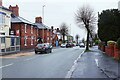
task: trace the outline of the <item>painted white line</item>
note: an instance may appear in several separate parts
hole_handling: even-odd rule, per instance
[[[13,65],[13,63],[3,66],[1,66],[0,69],[3,68]]]
[[[71,78],[72,74],[77,66],[78,65],[77,61],[81,58],[84,52],[84,50],[74,62],[73,66],[71,68],[68,72],[66,76],[64,77],[67,78]]]
[[[95,60],[97,67],[99,67],[98,60],[99,59],[95,59]]]
[[[36,56],[36,57],[29,58],[24,60],[24,61],[28,61],[36,58],[40,56]]]

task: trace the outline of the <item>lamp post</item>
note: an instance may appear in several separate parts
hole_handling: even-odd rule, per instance
[[[43,22],[44,24],[44,9],[45,5],[42,6],[42,12]],[[44,42],[44,29],[45,29],[43,24],[43,44]]]
[[[44,9],[45,5],[42,6],[42,12],[43,22],[44,24]]]
[[[54,43],[53,42],[53,26],[51,26],[51,43]],[[52,45],[53,45],[54,44],[52,44]]]

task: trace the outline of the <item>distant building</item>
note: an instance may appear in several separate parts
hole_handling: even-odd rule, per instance
[[[20,37],[20,41],[21,49],[30,49],[35,47],[38,35],[38,28],[29,21],[19,16],[19,9],[18,5],[14,6],[11,6],[10,4],[9,8],[13,13],[12,12],[11,26],[11,33],[13,33],[15,35]]]
[[[43,43],[51,43],[52,39],[51,41],[51,37],[52,33],[50,28],[44,24],[42,22],[42,17],[36,17],[35,20],[34,26],[35,24],[37,26],[39,30],[38,31],[38,35],[42,40]]]
[[[120,0],[118,3],[118,10],[120,10]]]

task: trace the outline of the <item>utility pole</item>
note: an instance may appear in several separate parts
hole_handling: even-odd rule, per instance
[[[42,12],[43,24],[44,24],[44,9],[45,5],[43,5],[42,8]],[[43,44],[44,42],[44,29],[46,28],[43,28]],[[43,26],[44,26],[45,25],[43,25]]]

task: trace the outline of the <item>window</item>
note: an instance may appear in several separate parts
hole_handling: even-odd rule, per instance
[[[2,25],[2,14],[0,12],[0,25]]]
[[[31,24],[31,34],[33,34],[33,26]]]
[[[27,36],[25,36],[24,39],[24,45],[27,46]]]
[[[5,23],[5,16],[6,14],[2,12],[0,12],[0,25],[6,24]]]
[[[25,33],[27,33],[27,24],[25,24]]]
[[[15,38],[13,36],[11,39],[11,46],[15,46]]]
[[[20,45],[20,38],[18,36],[16,39],[16,45]]]
[[[5,43],[5,37],[2,37],[1,39],[1,43]]]

